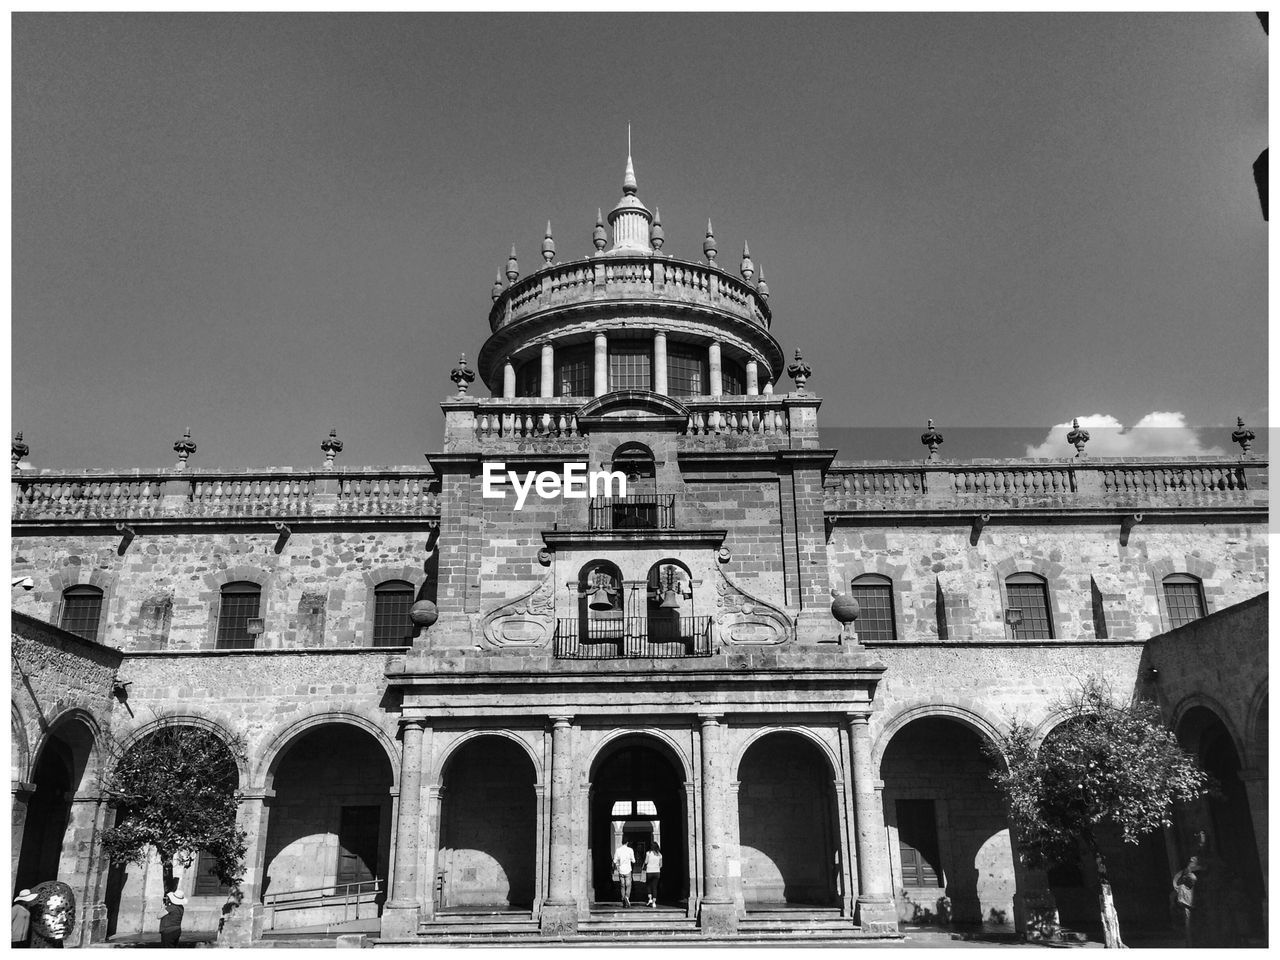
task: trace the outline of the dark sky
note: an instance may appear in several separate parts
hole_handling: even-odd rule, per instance
[[[670,254],[697,260],[706,218],[714,219],[723,264],[735,268],[745,239],[770,282],[775,333],[788,353],[801,346],[843,457],[923,455],[917,437],[930,416],[945,430],[948,456],[1019,456],[1074,414],[1171,425],[1176,449],[1197,453],[1197,435],[1177,425],[1265,424],[1267,245],[1250,166],[1266,143],[1267,39],[1252,12],[1207,14],[699,15],[372,15],[16,14],[13,20],[13,428],[25,431],[35,467],[158,467],[173,463],[172,442],[190,425],[200,466],[318,466],[329,426],[347,443],[339,464],[417,464],[440,443],[440,401],[459,350],[474,358],[486,334],[490,285],[514,240],[527,273],[550,218],[562,261],[587,254],[596,210],[619,198],[630,121],[641,200],[660,208]],[[1229,426],[1202,430],[1203,447],[1229,447]]]

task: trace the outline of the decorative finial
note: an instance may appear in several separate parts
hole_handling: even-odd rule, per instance
[[[546,264],[551,264],[555,257],[556,250],[554,241],[552,234],[551,222],[548,220],[542,246],[542,256]]]
[[[491,299],[496,302],[502,295],[504,288],[501,272],[497,272],[495,278],[495,282],[491,291]]]
[[[757,292],[761,299],[768,300],[770,293],[763,271],[763,267],[761,263],[758,269],[757,288]]]
[[[746,281],[750,282],[755,272],[755,266],[750,258],[749,245],[744,242],[744,249],[742,259],[740,265],[740,273]]]
[[[178,462],[174,467],[178,470],[185,470],[187,466],[187,462],[190,456],[197,450],[197,446],[191,439],[191,429],[187,427],[182,438],[178,441],[174,443],[173,448],[178,455]]]
[[[518,261],[517,261],[515,245],[513,244],[507,263],[506,270],[506,275],[510,283],[514,283],[519,277]]]
[[[717,266],[716,255],[718,251],[711,221],[712,220],[708,219],[705,239],[703,243],[703,251],[709,265],[713,267]]]
[[[328,438],[322,441],[320,446],[325,455],[324,468],[330,470],[334,468],[334,462],[336,455],[342,451],[344,444],[337,437],[335,428],[331,428]]]
[[[603,219],[602,210],[598,207],[596,223],[593,232],[593,242],[597,252],[599,253],[604,251],[607,241],[607,237]]]
[[[665,233],[661,225],[660,214],[660,209],[655,207],[654,219],[650,229],[650,241],[651,245],[656,251],[660,251],[665,241]]]
[[[465,395],[468,390],[468,384],[476,380],[476,373],[467,366],[465,353],[460,353],[458,362],[458,366],[451,371],[450,378],[457,386],[459,396]]]
[[[637,193],[638,187],[634,171],[631,154],[631,131],[630,124],[628,124],[628,145],[626,167],[624,178],[623,191],[624,195],[632,196]]]
[[[20,430],[14,436],[11,447],[11,453],[12,467],[15,471],[21,469],[20,461],[29,454],[29,447],[23,440],[23,434]]]
[[[800,349],[795,350],[795,361],[787,367],[787,373],[795,383],[797,393],[803,392],[808,378],[812,375],[812,367],[803,360]]]
[[[1246,427],[1243,418],[1238,416],[1237,419],[1237,430],[1233,431],[1231,437],[1232,441],[1241,446],[1242,450],[1242,456],[1247,455],[1251,445],[1256,436],[1254,432]],[[21,434],[18,434],[18,439],[21,440]]]
[[[1078,418],[1073,418],[1072,425],[1073,429],[1068,433],[1066,438],[1068,443],[1075,447],[1077,453],[1077,457],[1085,457],[1084,446],[1090,440],[1090,435],[1088,431],[1080,428]]]
[[[927,429],[921,436],[921,443],[927,446],[929,453],[928,459],[932,461],[937,459],[937,452],[938,448],[944,441],[944,436],[934,427],[934,421],[930,418],[927,423]]]

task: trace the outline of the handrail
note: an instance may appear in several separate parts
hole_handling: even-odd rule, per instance
[[[711,656],[711,616],[675,617],[668,619],[618,616],[595,619],[557,618],[554,639],[554,654],[559,659],[685,658]]]
[[[383,878],[375,878],[368,880],[354,881],[343,884],[331,884],[264,894],[263,905],[271,910],[268,929],[274,929],[276,911],[283,909],[306,909],[326,906],[339,899],[343,900],[343,924],[350,919],[360,920],[360,903],[369,901],[362,899],[371,895],[375,898],[382,890]],[[349,917],[354,897],[355,917]],[[281,900],[286,897],[292,897],[297,899]],[[335,892],[326,894],[327,889]]]
[[[674,511],[675,494],[636,494],[623,497],[593,497],[590,502],[589,513],[589,530],[666,529],[675,528]]]

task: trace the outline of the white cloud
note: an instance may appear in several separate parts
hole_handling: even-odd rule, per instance
[[[1090,432],[1090,439],[1085,448],[1085,454],[1095,457],[1142,457],[1222,455],[1224,451],[1218,446],[1203,447],[1196,430],[1188,425],[1182,412],[1156,412],[1145,415],[1129,429],[1116,418],[1105,413],[1079,417],[1080,426]],[[1073,424],[1069,422],[1053,425],[1042,444],[1027,447],[1026,456],[1033,458],[1057,458],[1074,456],[1074,449],[1065,439]]]

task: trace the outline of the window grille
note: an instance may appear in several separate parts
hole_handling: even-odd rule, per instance
[[[594,392],[594,348],[591,344],[557,349],[556,354],[555,394],[571,396],[592,396]],[[567,383],[569,392],[564,392]]]
[[[610,391],[629,390],[652,390],[652,363],[651,342],[638,340],[616,340],[609,343],[609,387]]]
[[[709,381],[707,353],[705,347],[677,342],[671,342],[668,347],[668,393],[673,396],[700,396],[706,393]]]
[[[100,622],[103,594],[100,589],[90,586],[73,586],[64,591],[59,625],[65,630],[88,640],[96,641]]]
[[[376,586],[374,592],[375,611],[374,618],[373,647],[410,645],[414,630],[409,614],[414,601],[414,591],[412,585],[404,581],[389,581]]]
[[[891,641],[896,639],[892,583],[889,579],[878,575],[865,575],[854,580],[851,587],[851,596],[858,602],[860,610],[856,625],[856,631],[860,641]]]
[[[249,620],[259,617],[261,587],[257,584],[245,581],[238,581],[222,586],[216,641],[216,648],[221,649],[253,648],[255,638],[248,630]]]
[[[1019,610],[1020,620],[1011,624],[1014,639],[1051,639],[1053,635],[1049,612],[1047,583],[1035,574],[1016,574],[1005,582],[1009,610]]]
[[[523,362],[516,370],[516,396],[523,397],[535,397],[540,396],[541,363],[539,358]]]
[[[722,374],[721,378],[722,394],[727,395],[745,395],[745,375],[743,366],[732,360],[723,359],[721,366]]]
[[[1170,628],[1175,628],[1205,616],[1203,592],[1201,582],[1195,577],[1184,574],[1174,574],[1164,579],[1163,584],[1168,619]]]

